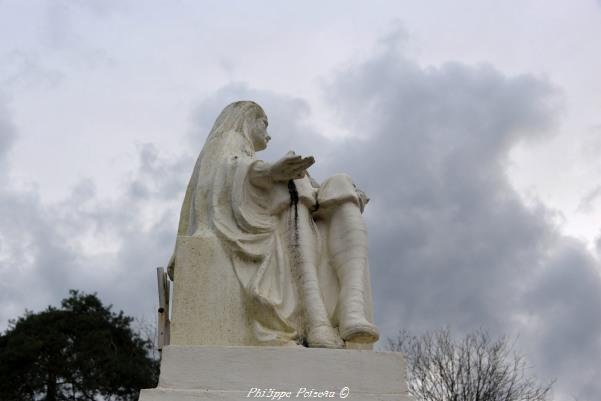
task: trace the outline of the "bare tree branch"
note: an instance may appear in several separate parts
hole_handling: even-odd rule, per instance
[[[478,330],[468,334],[460,342],[454,339],[448,327],[434,332],[426,333],[418,337],[410,335],[407,331],[401,331],[396,339],[387,339],[387,349],[405,353],[408,370],[408,392],[418,401],[549,401],[552,382],[541,384],[528,375],[528,367],[525,357],[514,351],[514,346],[505,336],[493,340],[485,330]]]

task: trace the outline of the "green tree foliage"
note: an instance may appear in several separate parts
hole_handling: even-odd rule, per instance
[[[137,400],[139,389],[155,387],[158,375],[158,362],[149,356],[153,346],[152,341],[143,338],[131,328],[132,318],[111,311],[111,306],[104,306],[96,296],[71,290],[69,298],[63,300],[60,308],[50,307],[39,313],[28,312],[10,325],[9,329],[0,336],[0,401],[25,401],[34,400],[57,401],[62,400],[77,401],[102,399],[120,401]]]
[[[417,401],[546,401],[550,399],[551,383],[541,384],[529,375],[525,357],[514,351],[507,338],[492,339],[487,332],[481,330],[470,333],[461,339],[454,339],[449,329],[445,328],[418,336],[412,336],[402,330],[396,339],[388,339],[388,350],[403,352],[407,365],[408,393]]]

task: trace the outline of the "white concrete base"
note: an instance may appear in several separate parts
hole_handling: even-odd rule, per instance
[[[404,360],[400,353],[387,352],[383,353],[361,350],[340,350],[293,347],[249,347],[183,346],[170,345],[163,350],[160,378],[158,388],[142,390],[139,401],[219,401],[272,400],[278,391],[280,400],[296,400],[309,399],[371,401],[408,401]]]

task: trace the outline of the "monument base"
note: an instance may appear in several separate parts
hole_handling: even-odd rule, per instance
[[[295,347],[254,347],[192,346],[170,345],[163,350],[159,383],[156,389],[141,390],[139,401],[217,401],[318,399],[368,401],[409,401],[406,383],[405,363],[400,353],[357,350],[342,350]]]

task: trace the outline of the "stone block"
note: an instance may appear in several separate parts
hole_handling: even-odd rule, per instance
[[[217,238],[211,234],[200,236],[178,236],[176,244],[176,267],[174,284],[173,307],[171,321],[170,343],[176,345],[234,345],[247,344],[254,345],[255,341],[251,329],[251,325],[246,309],[247,302],[242,287],[231,266],[222,264],[228,257]]]
[[[218,401],[264,400],[273,399],[274,392],[280,392],[280,400],[304,400],[308,399],[370,401],[410,401],[407,392],[405,365],[401,354],[392,352],[375,352],[363,350],[346,350],[293,347],[229,347],[207,346],[180,346],[172,345],[164,348],[161,365],[161,372],[158,389],[141,390],[140,401]]]

